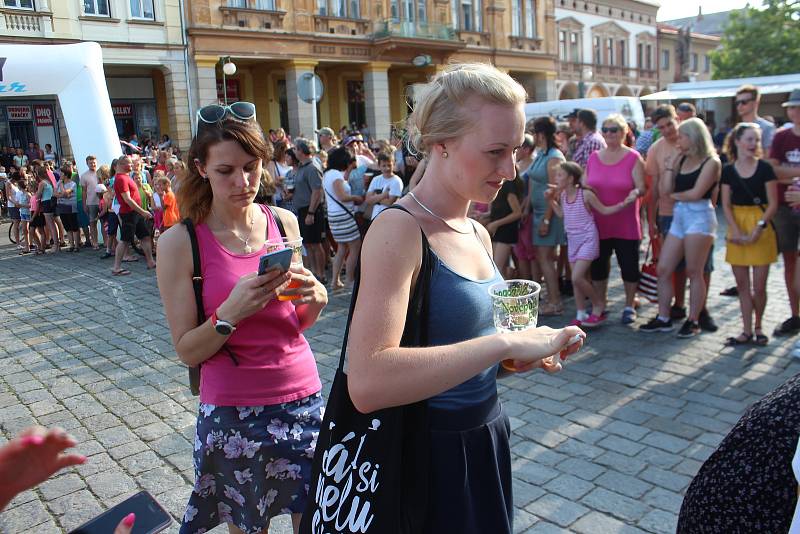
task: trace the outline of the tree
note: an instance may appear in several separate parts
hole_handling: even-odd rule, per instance
[[[721,40],[721,46],[711,54],[714,79],[720,79],[796,73],[800,72],[800,0],[765,0],[763,8],[759,9],[748,6],[741,10],[732,11]]]

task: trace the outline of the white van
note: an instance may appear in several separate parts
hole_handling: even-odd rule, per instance
[[[645,118],[639,98],[626,96],[607,97],[561,100],[529,103],[525,105],[526,122],[542,116],[551,116],[558,122],[566,120],[566,115],[577,109],[593,109],[598,115],[598,128],[605,118],[612,114],[621,114],[627,121],[635,124],[640,131],[644,128]]]

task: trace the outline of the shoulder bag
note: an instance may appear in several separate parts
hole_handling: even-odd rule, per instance
[[[199,248],[195,229],[193,221],[187,217],[182,222],[186,229],[189,235],[191,244],[193,267],[192,283],[194,292],[197,315],[197,325],[200,326],[206,319],[202,297],[203,281]],[[194,396],[198,396],[200,392],[200,375],[201,363],[198,366],[188,367],[190,390]],[[267,206],[277,226],[282,237],[286,237],[284,226],[277,213],[272,206]],[[239,364],[232,352],[228,351],[223,344],[223,349],[228,353],[235,365]]]
[[[353,405],[348,389],[347,376],[344,370],[348,338],[360,282],[360,264],[356,276],[339,363],[333,382],[317,444],[313,465],[308,503],[300,525],[300,534],[335,533],[386,534],[416,534],[423,531],[428,499],[427,469],[429,458],[427,399],[408,405],[382,409],[363,415]],[[422,261],[418,279],[410,297],[401,346],[426,346],[428,341],[429,287],[433,263],[426,236],[420,228],[422,244]],[[405,208],[395,205],[386,209],[400,209],[407,212]]]

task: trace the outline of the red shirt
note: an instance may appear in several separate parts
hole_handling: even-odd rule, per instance
[[[166,175],[167,171],[167,167],[165,165],[157,164],[153,169],[153,174],[158,171],[163,171]]]
[[[770,159],[775,159],[782,165],[799,168],[796,176],[800,176],[800,136],[795,135],[792,128],[789,128],[779,131],[774,135],[769,155]],[[778,184],[778,190],[780,203],[786,205],[784,195],[788,186],[783,184]]]
[[[133,212],[135,210],[122,198],[122,193],[127,192],[129,193],[130,197],[136,205],[141,205],[141,200],[138,188],[135,183],[128,174],[122,173],[115,174],[114,187],[114,191],[120,206],[119,214],[121,215]]]

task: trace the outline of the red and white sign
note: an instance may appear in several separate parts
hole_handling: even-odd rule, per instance
[[[31,107],[26,105],[10,105],[6,107],[9,122],[10,121],[28,121],[32,120]]]
[[[53,114],[53,110],[51,106],[45,105],[35,105],[34,108],[36,126],[41,127],[50,126],[54,126]]]
[[[129,118],[133,116],[133,104],[128,103],[126,104],[112,104],[112,111],[115,118]]]

